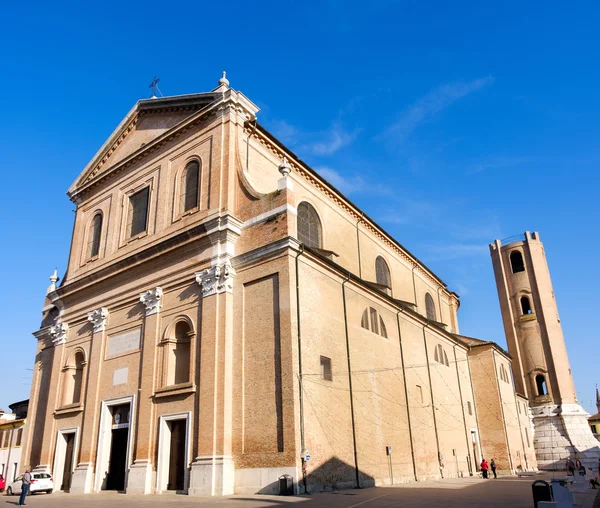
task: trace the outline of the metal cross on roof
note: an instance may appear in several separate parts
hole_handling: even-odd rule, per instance
[[[157,96],[156,92],[158,91],[162,95],[159,88],[158,87],[158,82],[161,80],[155,76],[149,86],[152,90],[152,92],[151,97],[155,97]]]

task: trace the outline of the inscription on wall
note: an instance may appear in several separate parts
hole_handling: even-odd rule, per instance
[[[128,381],[128,368],[120,368],[122,369],[118,369],[113,372],[113,386],[116,386],[122,384],[126,384]]]
[[[137,329],[109,337],[107,347],[107,357],[112,357],[121,355],[129,352],[138,350],[140,346],[141,328],[137,328]]]

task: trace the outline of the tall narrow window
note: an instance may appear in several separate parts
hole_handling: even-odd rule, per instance
[[[527,428],[524,428],[525,432],[526,439],[528,448],[530,447],[530,442]]]
[[[128,221],[128,225],[129,237],[133,237],[146,231],[147,227],[149,196],[149,187],[145,187],[145,188],[137,192],[130,197],[130,203]]]
[[[524,272],[525,270],[523,258],[521,252],[517,250],[510,253],[510,261],[511,265],[512,273]]]
[[[21,428],[19,428],[17,432],[16,442],[15,446],[21,446],[22,437],[23,429]]]
[[[530,301],[528,297],[527,296],[523,296],[520,300],[522,310],[522,314],[525,315],[532,314],[532,311]]]
[[[426,311],[427,319],[431,320],[432,321],[436,321],[436,314],[435,305],[432,296],[428,293],[426,293],[425,297]]]
[[[299,241],[309,247],[316,248],[322,248],[322,233],[321,222],[315,209],[308,202],[303,202],[298,205],[297,213],[297,233]]]
[[[391,289],[391,277],[389,268],[385,260],[381,255],[376,258],[376,283]]]
[[[368,309],[365,309],[362,316],[361,321],[361,327],[368,330],[370,329],[369,324],[369,313]]]
[[[192,161],[187,164],[184,177],[183,193],[182,197],[183,205],[183,211],[186,212],[195,208],[198,206],[199,196],[199,184],[200,166],[198,161]]]
[[[423,395],[423,391],[421,386],[420,385],[416,385],[417,393],[417,399],[422,403],[424,402]]]
[[[510,383],[508,373],[504,365],[505,364],[500,364],[500,376],[501,380],[507,383]]]
[[[377,312],[375,308],[370,308],[371,326],[371,331],[372,331],[377,334],[379,333],[378,318]]]
[[[547,393],[546,383],[545,378],[543,375],[537,375],[535,379],[538,393],[539,396],[546,395]]]
[[[320,356],[321,376],[322,380],[332,381],[332,370],[331,359],[327,357],[323,356]]]
[[[472,405],[470,401],[467,401],[467,406],[468,414],[470,415],[474,414],[472,412]]]
[[[385,324],[383,320],[380,315],[379,319],[379,323],[380,335],[385,338],[388,338],[387,331]]]
[[[102,230],[102,213],[97,213],[93,218],[90,226],[89,237],[89,246],[88,257],[91,258],[98,256],[100,247],[101,234]]]
[[[442,364],[446,366],[449,366],[449,362],[447,354],[441,344],[439,344],[435,347],[434,354],[434,361]]]

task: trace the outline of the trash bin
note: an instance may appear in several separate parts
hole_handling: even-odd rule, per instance
[[[553,501],[552,490],[550,485],[545,481],[541,480],[537,480],[532,483],[532,489],[534,505],[534,508],[538,508],[538,503],[542,501]]]
[[[279,495],[293,495],[294,491],[293,486],[293,477],[287,474],[279,476]]]

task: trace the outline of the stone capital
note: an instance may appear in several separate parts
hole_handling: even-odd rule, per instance
[[[228,292],[231,293],[233,288],[233,279],[236,274],[228,258],[224,262],[220,262],[208,269],[196,273],[196,281],[201,287],[202,297],[205,297],[224,292]]]
[[[108,309],[103,307],[88,313],[88,321],[92,323],[94,333],[101,332],[105,330],[108,314],[109,314]]]
[[[160,309],[163,292],[160,287],[156,287],[156,288],[140,294],[140,301],[145,305],[146,311],[146,316],[149,316],[158,313]]]
[[[67,323],[57,322],[56,324],[50,327],[49,332],[54,346],[57,346],[66,343],[66,337],[68,329]]]

